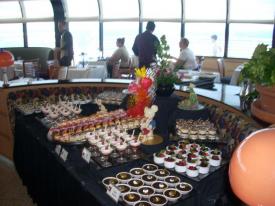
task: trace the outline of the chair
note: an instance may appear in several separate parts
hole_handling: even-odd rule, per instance
[[[225,70],[224,59],[222,58],[218,58],[217,61],[218,71],[220,74],[221,83],[226,84],[230,84],[231,77],[227,76],[225,76]]]
[[[39,58],[35,58],[37,59],[24,60],[23,63],[23,77],[26,78],[39,78],[40,67]]]
[[[117,64],[113,66],[112,74],[113,78],[124,78],[128,79],[132,78],[132,77],[134,74],[134,68],[132,63],[132,59],[130,58],[129,62],[129,66],[127,67],[120,67],[120,64]]]

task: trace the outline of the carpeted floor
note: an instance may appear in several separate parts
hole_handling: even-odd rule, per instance
[[[2,157],[0,157],[0,206],[33,206],[36,204],[33,204],[32,199],[28,196],[27,192],[26,187],[23,186],[21,181],[13,167],[12,162],[11,162],[6,159]]]

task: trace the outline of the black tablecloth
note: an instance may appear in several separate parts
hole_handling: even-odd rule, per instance
[[[151,161],[151,159],[147,160],[137,160],[124,165],[98,170],[92,164],[88,165],[81,157],[81,151],[84,146],[61,146],[69,152],[68,160],[65,162],[56,154],[55,150],[56,144],[47,140],[46,135],[47,131],[40,122],[35,119],[34,115],[28,116],[17,115],[16,122],[14,145],[14,160],[15,166],[24,184],[28,187],[28,192],[35,202],[40,206],[55,206],[71,205],[75,206],[96,205],[106,205],[110,206],[116,204],[107,195],[104,187],[101,183],[102,179],[107,176],[113,176],[120,171],[126,171],[135,166],[140,166],[145,162]],[[194,187],[193,193],[175,205],[214,205],[213,202],[221,195],[225,188],[226,170],[226,165],[200,181],[196,181],[184,176],[181,176],[182,181],[190,182]]]

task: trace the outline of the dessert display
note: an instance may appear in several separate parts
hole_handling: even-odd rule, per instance
[[[103,179],[102,182],[106,187],[110,184],[112,184],[120,190],[122,198],[119,200],[129,205],[164,205],[168,203],[168,201],[172,203],[175,202],[184,195],[188,194],[194,188],[189,184],[181,181],[180,177],[170,175],[169,171],[165,169],[158,169],[158,166],[153,164],[145,164],[141,167],[132,168],[129,172],[125,171],[117,173],[114,177],[108,177]],[[141,176],[139,175],[144,174]]]
[[[166,189],[163,193],[164,195],[168,200],[168,201],[172,202],[176,202],[181,196],[181,194],[178,190],[173,188],[168,188],[170,189]]]
[[[149,198],[149,202],[154,206],[161,206],[165,205],[168,201],[166,197],[162,195],[158,194],[157,195],[153,195]]]
[[[125,194],[124,193],[123,200],[129,205],[133,205],[141,200],[141,197],[138,193],[134,192],[130,192]]]
[[[146,173],[145,172],[142,168],[134,168],[130,170],[130,173],[133,177],[138,178],[139,178]]]
[[[146,185],[153,185],[151,184],[157,180],[156,176],[150,174],[146,174],[141,177],[141,178],[144,182]]]
[[[162,180],[166,179],[164,178],[170,175],[170,172],[168,170],[164,169],[160,169],[156,171],[155,170],[155,175],[156,175],[158,179]]]
[[[48,138],[55,141],[65,143],[70,143],[75,142],[75,136],[80,136],[82,141],[86,140],[86,136],[82,134],[88,132],[97,131],[98,135],[103,136],[105,135],[105,138],[111,138],[111,134],[107,135],[111,131],[113,131],[120,134],[124,132],[121,132],[121,127],[124,131],[126,129],[133,129],[139,126],[139,122],[141,118],[137,117],[138,118],[132,118],[128,117],[125,111],[120,109],[114,111],[108,112],[101,112],[91,115],[87,117],[76,118],[71,120],[64,121],[56,124],[55,126],[51,127],[48,133]],[[126,124],[126,128],[124,129],[123,128]]]
[[[185,99],[180,102],[179,101],[178,107],[179,109],[190,110],[197,110],[203,108],[203,106],[199,104],[196,93],[195,93],[194,89],[195,85],[191,83],[190,83],[189,87],[188,87],[189,89],[189,93],[190,91],[189,97]]]
[[[138,179],[131,179],[128,183],[128,184],[131,188],[132,190],[136,190],[140,187],[144,185],[144,182],[142,180]]]
[[[145,164],[145,166],[144,164],[142,168],[149,174],[151,174],[155,172],[158,168],[159,167],[153,164]]]
[[[141,201],[137,203],[133,206],[151,206],[151,204],[149,202],[145,201]]]
[[[143,197],[141,198],[148,199],[153,193],[154,195],[155,191],[152,187],[148,186],[143,186],[138,189],[138,193]]]
[[[188,120],[178,119],[176,122],[176,132],[179,137],[183,139],[199,140],[203,141],[204,140],[218,140],[220,139],[218,135],[217,136],[217,131],[213,123],[212,123],[208,120]]]
[[[91,152],[91,156],[96,163],[101,167],[107,167],[116,165],[124,163],[141,157],[144,155],[141,151],[137,151],[141,143],[139,140],[134,134],[134,129],[131,135],[127,133],[127,130],[117,126],[108,127],[96,129],[92,132],[86,132],[85,136],[91,146],[88,148]],[[144,172],[142,168],[138,174],[138,169],[132,176],[141,177]]]
[[[126,96],[127,95],[121,92],[111,91],[105,91],[97,95],[96,99],[100,99],[101,100],[103,104],[113,104],[120,105],[123,101]]]
[[[127,184],[117,184],[116,187],[118,188],[122,195],[125,193],[129,192],[131,189]]]
[[[171,187],[176,187],[174,186],[180,182],[180,178],[179,178],[175,176],[169,176],[165,178],[164,181]]]
[[[103,182],[104,186],[107,188],[110,184],[114,185],[118,184],[118,180],[116,178],[112,177],[108,177],[104,178],[102,182]]]
[[[131,178],[132,177],[131,174],[130,174],[127,172],[120,172],[122,173],[118,173],[116,176],[117,179],[120,183],[124,184],[122,183],[127,183]]]
[[[178,173],[185,175],[185,174],[190,177],[196,177],[200,175],[204,175],[210,172],[211,167],[217,167],[221,165],[222,155],[221,151],[218,149],[211,149],[201,144],[194,143],[190,143],[186,141],[179,141],[177,145],[170,145],[166,147],[166,150],[162,150],[159,152],[153,154],[153,159],[156,164],[163,166],[168,169],[174,170]],[[159,173],[154,175],[159,176]]]
[[[183,182],[178,184],[177,183],[176,189],[183,195],[185,195],[191,192],[193,188],[192,185],[185,182]]]
[[[152,186],[155,190],[157,193],[161,193],[166,189],[168,188],[168,184],[162,181],[157,181],[153,183]]]

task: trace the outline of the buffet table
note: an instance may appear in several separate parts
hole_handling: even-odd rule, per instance
[[[13,158],[17,171],[27,188],[30,195],[38,205],[81,205],[117,205],[106,193],[106,189],[102,183],[103,177],[114,176],[117,172],[126,171],[134,167],[140,167],[145,163],[153,163],[152,152],[161,150],[167,145],[174,143],[172,139],[168,139],[176,119],[201,119],[208,120],[214,123],[218,132],[225,140],[233,143],[227,152],[223,150],[223,154],[227,155],[227,160],[230,152],[239,142],[252,132],[260,128],[253,120],[240,111],[239,87],[227,85],[217,84],[210,90],[195,88],[200,103],[206,108],[196,113],[188,111],[178,111],[177,106],[178,102],[190,94],[183,85],[176,86],[176,90],[171,97],[155,97],[154,102],[160,109],[155,116],[156,132],[164,137],[164,143],[153,148],[142,147],[144,154],[143,158],[120,165],[102,169],[98,169],[97,165],[92,163],[88,164],[81,157],[83,147],[88,145],[61,145],[62,151],[68,151],[68,159],[64,161],[57,150],[57,143],[47,140],[47,129],[36,119],[40,114],[23,114],[15,111],[15,104],[32,102],[34,98],[55,99],[60,95],[72,95],[84,96],[88,94],[94,98],[98,94],[106,90],[122,92],[129,85],[130,80],[97,79],[72,80],[66,83],[61,83],[56,80],[32,82],[32,84],[24,83],[11,84],[11,88],[0,88],[0,122],[6,130],[0,130],[0,151],[9,158]],[[202,179],[193,179],[183,175],[178,175],[182,181],[190,183],[194,188],[190,194],[182,197],[175,205],[213,205],[228,190],[227,173],[228,161],[225,161],[221,166]],[[83,115],[88,115],[97,111],[92,103],[82,104]],[[112,110],[125,107],[125,103],[118,106],[108,106],[107,110]]]
[[[68,153],[68,157],[66,161],[56,154],[56,144],[47,140],[46,136],[47,130],[41,123],[36,120],[35,115],[24,116],[18,113],[16,120],[14,151],[14,162],[17,170],[24,184],[27,186],[29,194],[38,205],[52,206],[57,205],[77,205],[81,206],[90,205],[116,205],[114,201],[106,194],[106,190],[101,181],[104,177],[113,176],[118,172],[125,171],[135,167],[140,167],[142,164],[152,162],[151,154],[147,154],[146,158],[132,161],[118,166],[104,169],[97,169],[96,165],[92,163],[88,164],[81,158],[82,145],[61,145]],[[218,198],[226,191],[227,168],[227,164],[225,164],[202,180],[196,180],[183,176],[179,176],[183,181],[192,184],[194,188],[192,192],[181,199],[174,205],[213,205]]]

